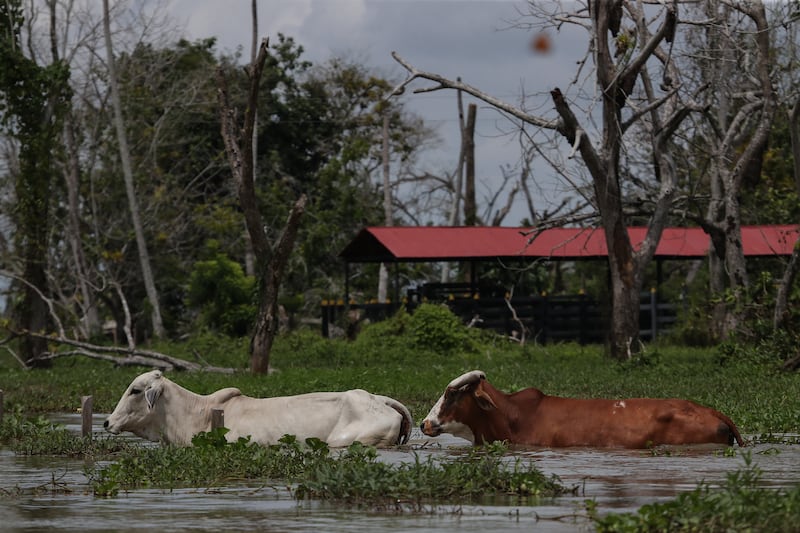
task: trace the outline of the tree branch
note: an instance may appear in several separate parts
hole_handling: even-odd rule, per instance
[[[83,355],[89,357],[108,361],[118,365],[130,365],[153,366],[173,370],[218,372],[227,374],[234,373],[236,369],[204,365],[169,356],[159,352],[149,350],[133,349],[115,346],[103,346],[58,336],[49,335],[27,331],[18,331],[7,328],[14,336],[29,336],[33,338],[45,340],[50,343],[63,344],[77,349],[64,352],[48,352],[43,355],[43,359],[53,359],[73,355]]]
[[[531,115],[516,107],[489,95],[478,89],[459,80],[454,81],[434,73],[418,70],[393,50],[391,54],[393,58],[409,72],[408,77],[390,92],[387,98],[399,95],[405,91],[405,87],[418,77],[437,83],[434,87],[415,89],[414,93],[432,92],[444,89],[450,89],[461,90],[522,121],[545,129],[558,130],[561,122],[557,120],[548,120],[539,116]]]

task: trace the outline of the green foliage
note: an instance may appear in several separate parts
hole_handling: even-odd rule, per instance
[[[555,477],[547,478],[530,463],[503,458],[507,449],[500,445],[469,451],[466,457],[442,463],[430,459],[394,465],[378,461],[376,449],[356,443],[342,451],[333,453],[325,443],[317,439],[307,439],[303,445],[290,435],[284,436],[278,444],[266,446],[251,443],[243,438],[231,443],[225,441],[226,428],[196,435],[190,447],[150,447],[131,450],[111,465],[90,467],[86,470],[95,494],[99,496],[115,496],[119,491],[143,487],[165,488],[213,486],[234,480],[254,480],[295,486],[295,498],[312,498],[378,506],[393,506],[398,499],[415,503],[412,508],[417,509],[424,503],[442,501],[454,502],[473,501],[492,496],[514,496],[522,499],[563,494],[566,490]]]
[[[296,489],[297,498],[332,499],[354,505],[376,506],[387,509],[402,510],[405,505],[414,510],[424,509],[424,504],[443,501],[454,503],[485,501],[490,498],[513,497],[515,503],[529,503],[537,497],[551,497],[569,492],[556,477],[548,478],[529,462],[525,463],[518,458],[510,461],[504,455],[507,449],[499,443],[485,448],[471,448],[465,456],[443,461],[435,460],[430,456],[423,462],[417,455],[414,462],[395,465],[378,461],[375,450],[356,443],[348,448],[336,461],[321,463],[307,473]]]
[[[13,413],[5,414],[0,425],[0,443],[9,446],[14,453],[22,455],[37,455],[82,457],[96,459],[126,450],[132,450],[136,447],[118,438],[94,438],[78,436],[68,431],[62,426],[52,423],[41,415],[35,418],[27,419],[23,417],[17,408]]]
[[[588,508],[599,532],[700,532],[755,531],[786,532],[797,531],[797,525],[800,520],[800,486],[787,490],[774,490],[760,487],[761,475],[759,468],[751,464],[750,454],[745,454],[746,467],[741,470],[728,474],[722,488],[716,489],[704,483],[693,491],[682,494],[672,501],[644,505],[636,513],[612,514],[602,517],[598,515],[596,505],[589,503]]]
[[[254,278],[245,275],[241,266],[223,254],[217,253],[213,259],[196,262],[189,281],[188,299],[190,306],[200,309],[201,324],[211,329],[233,336],[244,336],[255,320],[256,310],[254,303]]]
[[[800,342],[800,336],[792,329],[774,329],[770,319],[759,319],[753,321],[751,330],[745,335],[738,335],[718,345],[719,360],[721,364],[734,364],[749,363],[769,366],[775,368],[779,367],[785,360],[797,356],[797,347]]]
[[[163,446],[159,447],[139,447],[109,465],[92,465],[85,470],[95,494],[99,496],[114,496],[121,490],[148,487],[165,488],[215,486],[235,480],[260,480],[271,479],[286,480],[295,477],[316,460],[327,456],[327,446],[321,446],[313,441],[307,446],[302,446],[291,436],[284,437],[278,445],[262,446],[250,443],[249,439],[241,438],[232,443],[227,443],[224,436],[227,430],[220,428],[211,432],[195,436],[192,447]]]
[[[52,212],[56,162],[60,151],[58,141],[71,92],[69,84],[69,68],[66,63],[56,60],[48,65],[40,65],[34,60],[25,56],[21,34],[24,21],[21,1],[11,0],[0,4],[0,124],[18,147],[13,170],[9,172],[13,185],[13,202],[5,212],[13,222],[14,253],[23,270],[19,291],[24,296],[14,301],[17,329],[40,330],[46,326],[48,319],[46,306],[38,291],[48,292],[48,258],[50,254],[49,241],[53,223]],[[33,366],[48,366],[48,362],[39,358],[45,343],[24,337],[20,342],[23,358]]]
[[[408,325],[408,330],[414,346],[435,352],[448,353],[473,350],[472,338],[468,329],[464,327],[459,318],[444,305],[426,304],[420,304],[411,316]]]

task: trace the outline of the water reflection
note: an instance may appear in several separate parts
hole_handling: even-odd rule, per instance
[[[566,486],[578,486],[578,495],[561,497],[533,506],[488,505],[472,506],[435,506],[420,514],[352,510],[321,502],[296,502],[286,488],[242,485],[218,489],[138,490],[109,499],[94,498],[84,475],[82,461],[62,458],[16,456],[6,449],[0,449],[0,528],[5,531],[62,530],[99,530],[134,531],[148,529],[175,531],[188,529],[308,531],[313,530],[358,532],[384,530],[396,532],[516,530],[556,532],[592,529],[583,516],[584,500],[595,500],[602,511],[632,511],[646,503],[670,499],[682,492],[694,489],[700,481],[715,485],[724,481],[726,474],[743,466],[742,454],[725,458],[720,447],[698,446],[646,451],[576,449],[514,449],[514,456],[532,460],[546,475],[556,474]],[[765,444],[750,448],[754,463],[763,471],[762,484],[773,487],[791,487],[800,482],[800,446]],[[468,442],[446,435],[430,440],[416,430],[409,446],[379,452],[381,460],[393,463],[413,461],[416,453],[421,459],[460,456],[469,450]],[[80,416],[71,414],[48,417],[75,432],[80,432]],[[107,415],[96,414],[93,421],[93,431],[103,435],[102,424]]]

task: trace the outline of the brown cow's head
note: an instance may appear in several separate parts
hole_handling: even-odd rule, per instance
[[[496,408],[495,403],[485,391],[482,385],[486,378],[484,372],[477,370],[473,370],[453,380],[447,387],[444,393],[436,403],[422,423],[421,428],[424,433],[429,436],[437,436],[444,432],[475,442],[474,425],[483,416],[483,412]]]

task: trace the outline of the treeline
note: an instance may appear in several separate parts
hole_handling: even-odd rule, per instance
[[[50,15],[58,31],[42,34],[30,21],[34,14],[17,2],[6,2],[0,8],[2,20],[0,94],[3,118],[4,167],[0,180],[2,195],[2,272],[9,285],[5,300],[11,331],[46,331],[62,327],[68,335],[84,339],[114,332],[123,344],[128,334],[138,342],[159,333],[151,320],[152,306],[158,306],[166,335],[177,336],[204,326],[237,336],[248,333],[256,308],[253,286],[257,268],[270,260],[253,256],[221,135],[215,71],[223,69],[235,110],[244,113],[248,80],[240,57],[218,53],[214,38],[168,43],[163,33],[148,35],[156,16],[140,23],[122,8],[111,11],[114,60],[126,146],[121,150],[112,102],[112,87],[99,16],[88,12],[70,14],[42,5],[38,16]],[[255,148],[257,199],[268,236],[274,243],[296,198],[303,192],[308,198],[307,212],[284,284],[285,308],[313,314],[321,298],[341,292],[342,276],[337,254],[361,226],[384,223],[382,184],[374,177],[383,163],[384,136],[394,173],[408,172],[431,132],[399,102],[385,102],[389,81],[354,61],[337,58],[316,66],[304,59],[303,48],[290,37],[273,36],[260,86]],[[140,219],[158,301],[148,297],[132,217]],[[29,362],[45,347],[42,341],[31,341],[22,357]],[[135,203],[126,189],[123,157],[129,157]],[[94,30],[84,35],[77,17],[95,22]]]
[[[320,300],[344,295],[344,274],[337,255],[361,227],[389,222],[415,224],[459,222],[468,204],[476,224],[502,223],[516,194],[525,197],[531,214],[523,223],[600,225],[603,218],[623,221],[616,226],[649,224],[658,212],[659,224],[707,226],[722,250],[736,251],[736,232],[741,224],[800,222],[796,165],[798,111],[796,3],[769,10],[771,67],[752,74],[744,68],[758,66],[754,26],[732,6],[703,9],[680,2],[663,7],[663,24],[678,24],[678,30],[659,30],[659,48],[641,48],[661,83],[635,84],[651,77],[641,61],[638,76],[629,73],[605,119],[623,133],[611,144],[585,153],[603,156],[603,196],[586,176],[586,163],[566,155],[599,131],[538,141],[550,128],[562,135],[558,120],[519,114],[520,160],[500,171],[496,187],[475,207],[474,153],[453,154],[453,172],[442,175],[419,164],[422,153],[434,144],[435,134],[394,95],[414,77],[400,84],[354,61],[336,57],[317,65],[305,60],[303,46],[286,35],[272,35],[257,94],[258,112],[252,142],[256,200],[268,242],[276,243],[294,203],[303,194],[309,199],[281,287],[281,308],[291,315],[318,317]],[[218,51],[214,39],[181,40],[162,12],[143,10],[148,2],[116,2],[105,14],[69,3],[11,0],[0,3],[0,116],[2,120],[0,185],[0,279],[6,283],[4,324],[24,365],[47,365],[48,333],[83,340],[112,335],[118,343],[131,345],[159,335],[175,338],[205,328],[236,336],[250,334],[258,307],[257,284],[271,253],[254,256],[221,133],[217,71],[227,80],[230,102],[240,117],[248,106],[248,60]],[[673,295],[684,294],[692,305],[687,324],[714,329],[723,323],[711,309],[723,305],[727,314],[739,313],[731,329],[753,329],[748,319],[772,309],[777,283],[787,271],[781,262],[749,263],[745,272],[729,268],[741,258],[719,252],[711,264],[669,264],[663,274]],[[481,275],[509,288],[533,283],[537,291],[573,286],[610,299],[608,270],[589,264],[566,268],[535,265],[520,272],[489,264]],[[600,35],[590,32],[590,39],[604,39],[619,52],[603,72],[624,68],[647,31],[632,5]],[[534,159],[544,159],[567,184],[561,204],[535,208],[539,175],[532,171]],[[590,109],[612,102],[594,88],[566,86],[562,105],[572,105],[587,126],[595,122]],[[373,295],[378,286],[377,268],[351,270],[350,289]],[[401,273],[405,283],[444,275],[428,265],[405,265]],[[636,287],[656,268],[645,258],[635,262]],[[540,16],[534,27],[549,29],[554,19]],[[790,302],[796,291],[790,279],[782,284]],[[634,251],[616,243],[631,265]],[[609,198],[615,190],[614,210],[598,201]],[[667,114],[675,105],[681,122]],[[386,205],[384,182],[393,191]],[[780,317],[792,319],[792,305]],[[460,94],[469,91],[448,80]]]

